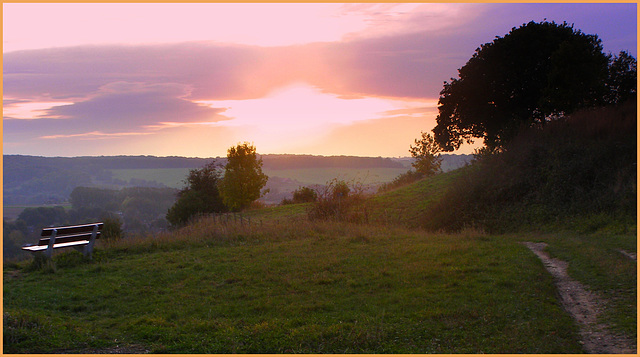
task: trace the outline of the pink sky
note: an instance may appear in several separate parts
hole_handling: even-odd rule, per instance
[[[88,4],[4,3],[3,8],[3,47],[4,66],[3,153],[54,156],[101,155],[224,156],[227,148],[241,141],[254,142],[260,153],[380,156],[408,156],[408,147],[421,132],[431,130],[435,124],[438,97],[443,81],[455,76],[477,47],[528,21],[567,21],[587,33],[598,33],[608,52],[629,51],[636,56],[637,4],[468,4],[450,3],[414,4],[219,4],[213,3],[165,4],[92,3]],[[465,147],[460,153],[470,153],[473,147]]]

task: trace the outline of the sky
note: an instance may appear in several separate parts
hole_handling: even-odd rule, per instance
[[[3,3],[3,153],[48,156],[139,155],[206,157],[225,156],[228,148],[240,142],[252,142],[261,154],[299,154],[375,156],[390,157],[409,156],[409,147],[422,131],[430,131],[435,125],[438,98],[444,82],[451,80],[479,46],[529,21],[566,22],[588,34],[598,34],[606,53],[618,54],[622,49],[637,57],[637,3],[183,3]],[[478,144],[465,146],[455,153],[471,153]]]

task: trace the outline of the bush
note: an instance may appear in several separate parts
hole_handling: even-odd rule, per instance
[[[117,240],[122,238],[123,234],[121,226],[122,224],[119,218],[114,216],[103,219],[104,224],[102,231],[102,239],[109,241]]]
[[[293,192],[293,199],[283,199],[281,204],[285,205],[286,204],[290,204],[305,203],[314,202],[318,199],[318,195],[315,190],[309,187],[304,186],[299,188]]]
[[[312,220],[324,220],[333,219],[343,221],[361,221],[366,220],[366,212],[364,215],[352,210],[363,198],[363,185],[360,183],[348,183],[342,180],[334,179],[325,185],[317,194],[317,198],[314,204],[308,211],[308,217]]]

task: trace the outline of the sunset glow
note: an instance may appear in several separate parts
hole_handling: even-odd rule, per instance
[[[506,34],[513,27],[529,21],[568,21],[584,32],[598,34],[607,52],[625,50],[636,56],[636,4],[487,4],[437,3],[347,4],[193,3],[177,4],[89,3],[85,4],[3,3],[4,86],[3,111],[3,153],[55,156],[100,155],[221,156],[229,146],[245,141],[253,142],[261,153],[381,156],[407,156],[409,145],[424,131],[432,130],[437,112],[437,101],[443,82],[453,78],[479,45]],[[473,146],[466,146],[459,153],[471,153]]]

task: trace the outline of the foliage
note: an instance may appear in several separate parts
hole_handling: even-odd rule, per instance
[[[412,156],[415,160],[412,164],[416,171],[417,172],[425,176],[430,176],[442,171],[441,170],[442,159],[440,156],[441,149],[433,136],[429,133],[421,132],[421,139],[415,139],[415,146],[411,145],[409,150]]]
[[[105,217],[102,221],[103,223],[103,228],[101,232],[101,239],[109,241],[118,240],[123,237],[122,223],[118,217],[114,216]]]
[[[191,219],[195,216],[208,213],[226,212],[227,208],[223,202],[219,188],[220,180],[220,171],[214,160],[200,169],[191,169],[185,183],[188,185],[180,191],[178,195],[178,199],[166,214],[166,218],[172,226],[176,227],[185,225]]]
[[[282,204],[294,204],[314,202],[318,199],[318,195],[316,191],[310,187],[304,186],[299,188],[293,192],[293,199],[283,199]]]
[[[25,225],[33,227],[38,226],[44,227],[58,225],[69,224],[66,211],[62,206],[56,206],[54,207],[28,207],[23,210],[18,217],[18,220],[24,222]]]
[[[455,150],[465,141],[470,142],[475,138],[482,138],[489,149],[503,148],[522,128],[545,123],[554,118],[574,112],[578,109],[603,104],[606,97],[609,102],[616,102],[626,97],[607,92],[620,87],[625,94],[630,91],[628,83],[636,84],[628,77],[632,74],[628,53],[612,60],[612,68],[608,69],[609,59],[602,51],[601,40],[595,35],[587,35],[565,23],[561,24],[545,22],[540,23],[530,22],[518,28],[513,28],[505,37],[497,37],[492,42],[481,45],[465,65],[459,69],[459,78],[446,82],[440,94],[437,124],[433,130],[436,140],[445,151]]]
[[[117,195],[114,195],[114,191],[110,189],[105,189],[89,187],[77,187],[70,193],[70,201],[72,205],[72,208],[77,210],[84,209],[98,208],[110,211],[115,211],[118,207],[118,199]]]
[[[254,201],[261,197],[261,190],[266,185],[268,178],[262,171],[262,159],[257,158],[256,147],[246,142],[237,145],[228,149],[227,162],[224,175],[219,184],[220,194],[225,205],[233,211],[238,211],[248,207]]]
[[[613,104],[624,103],[630,100],[634,100],[637,95],[637,60],[627,52],[621,51],[618,56],[609,56],[609,68],[607,82],[607,89],[604,100],[608,103]]]
[[[491,231],[498,231],[519,229],[527,225],[536,226],[561,220],[568,220],[573,216],[586,216],[603,213],[620,220],[634,221],[636,213],[636,163],[637,117],[635,100],[623,106],[580,111],[567,118],[549,123],[543,128],[534,128],[521,132],[502,152],[482,157],[465,176],[458,180],[446,193],[442,200],[431,208],[426,215],[425,224],[428,228],[456,230],[469,226],[479,226]]]
[[[329,219],[354,222],[366,221],[366,211],[364,211],[364,218],[362,212],[355,212],[354,209],[364,198],[364,185],[360,182],[355,182],[347,183],[345,180],[333,179],[317,191],[317,198],[308,211],[308,218],[312,220],[329,220]]]
[[[293,201],[296,203],[302,203],[313,202],[317,200],[317,193],[312,189],[310,187],[304,186],[293,192]]]

